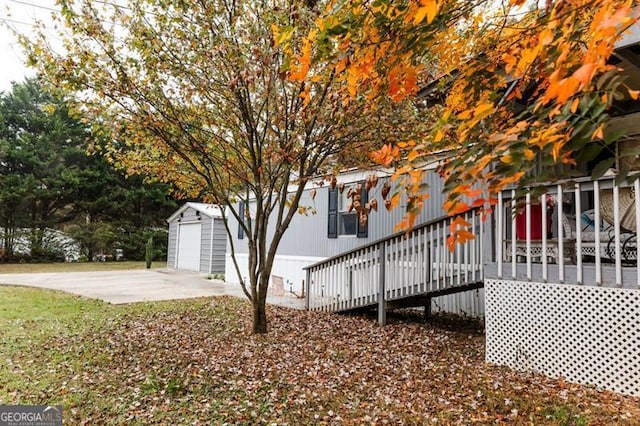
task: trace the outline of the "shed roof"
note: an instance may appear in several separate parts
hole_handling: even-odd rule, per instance
[[[194,202],[187,202],[172,214],[167,220],[167,222],[170,222],[177,218],[179,215],[189,208],[191,208],[211,218],[223,218],[222,211],[218,205],[202,203]]]

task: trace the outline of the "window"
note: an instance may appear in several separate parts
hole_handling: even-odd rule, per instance
[[[352,202],[350,198],[346,197],[349,191],[349,187],[345,187],[344,191],[341,194],[338,190],[338,198],[339,202],[338,209],[338,231],[339,235],[356,235],[358,222],[357,215],[355,209],[349,212],[349,206]]]
[[[351,199],[347,197],[350,188],[355,188],[355,183],[345,187],[341,194],[337,187],[333,189],[329,188],[328,193],[329,197],[328,210],[328,238],[336,238],[340,235],[349,236],[356,236],[359,238],[364,238],[368,237],[368,224],[362,225],[360,224],[355,210],[348,212]],[[363,189],[361,195],[361,201],[363,205],[367,202],[367,192]]]

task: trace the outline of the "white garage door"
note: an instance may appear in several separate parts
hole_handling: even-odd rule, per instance
[[[196,223],[194,224],[183,224],[179,225],[178,247],[178,269],[182,269],[195,271],[199,271],[200,263],[201,235],[201,223]]]

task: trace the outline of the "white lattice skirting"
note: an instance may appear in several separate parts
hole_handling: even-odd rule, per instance
[[[485,283],[486,327],[486,357],[489,362],[521,370],[538,372],[553,377],[564,377],[569,381],[593,385],[625,394],[640,396],[640,290],[496,280],[487,279]]]

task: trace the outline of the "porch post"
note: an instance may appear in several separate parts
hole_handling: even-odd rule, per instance
[[[311,274],[310,269],[306,269],[306,280],[303,284],[305,291],[305,310],[309,311],[310,309],[310,278]]]
[[[381,327],[386,325],[386,308],[385,295],[386,291],[385,286],[385,266],[386,260],[385,245],[384,241],[380,243],[379,254],[380,269],[379,284],[378,309],[378,323]]]
[[[428,297],[427,300],[426,304],[424,306],[424,316],[425,320],[430,320],[432,317],[432,304],[431,297]]]

